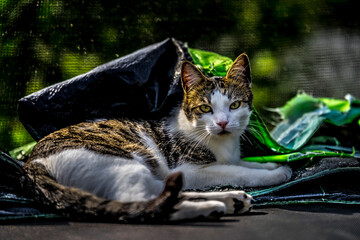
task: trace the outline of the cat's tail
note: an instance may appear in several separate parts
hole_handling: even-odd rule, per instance
[[[171,214],[175,212],[174,206],[180,202],[179,193],[182,189],[183,181],[182,173],[179,172],[171,174],[167,179],[163,192],[156,198],[152,200],[144,202],[134,202],[124,203],[100,198],[92,194],[76,188],[68,187],[61,185],[48,175],[46,170],[40,164],[27,164],[25,168],[27,175],[30,179],[24,189],[38,201],[45,204],[48,208],[56,213],[63,215],[73,220],[79,220],[103,222],[136,222],[149,221],[153,222],[160,221],[166,221],[170,218]]]

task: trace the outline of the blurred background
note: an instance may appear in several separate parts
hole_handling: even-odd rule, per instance
[[[360,99],[360,86],[358,78],[360,71],[360,17],[357,0],[291,0],[287,1],[271,0],[205,0],[174,0],[128,1],[72,0],[0,0],[0,149],[7,151],[24,144],[33,141],[18,119],[17,106],[18,99],[53,84],[86,72],[99,65],[170,37],[187,43],[189,47],[216,52],[234,59],[240,53],[245,52],[249,55],[253,74],[254,105],[263,116],[269,128],[276,121],[267,109],[281,106],[300,90],[317,97],[342,98],[348,93]]]

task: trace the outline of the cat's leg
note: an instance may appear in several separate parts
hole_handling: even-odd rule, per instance
[[[288,181],[292,174],[291,168],[286,166],[282,166],[272,170],[264,169],[256,169],[233,165],[219,165],[215,164],[206,166],[190,164],[184,164],[173,170],[177,171],[182,171],[184,175],[185,181],[184,189],[204,189],[207,187],[219,185],[236,185],[244,187],[249,187],[270,186],[279,184]]]
[[[23,177],[29,178],[25,187],[24,185],[24,190],[38,201],[48,206],[50,211],[51,210],[75,220],[98,221],[128,222],[151,221],[177,221],[195,219],[200,217],[209,218],[218,218],[225,214],[226,208],[225,204],[219,201],[214,201],[192,202],[179,197],[179,192],[181,191],[183,178],[180,172],[171,174],[166,180],[164,189],[158,197],[149,201],[139,202],[130,202],[124,203],[101,198],[89,193],[76,188],[63,186],[55,181],[48,173],[44,166],[36,163],[31,163],[26,165],[25,169],[28,175]]]
[[[175,173],[169,176],[166,181],[165,188],[159,196],[149,201],[124,203],[101,198],[77,188],[63,186],[50,177],[46,169],[43,165],[36,163],[29,163],[24,167],[27,174],[24,178],[29,178],[24,189],[29,195],[34,197],[38,201],[48,206],[49,209],[75,220],[98,221],[130,222],[135,221],[162,221],[172,219],[172,213],[177,212],[175,205],[179,204],[179,193],[182,187],[182,177],[181,173]]]
[[[243,191],[227,191],[225,192],[182,192],[181,195],[184,199],[192,201],[199,199],[213,200],[220,201],[224,203],[226,207],[226,214],[240,214],[245,213],[250,211],[252,207],[252,202],[253,198],[248,194]]]
[[[226,208],[224,203],[217,201],[208,201],[200,203],[189,202],[179,197],[179,193],[183,186],[181,173],[174,173],[169,175],[166,181],[157,180],[139,160],[132,160],[96,154],[83,149],[62,152],[47,159],[40,159],[27,163],[25,168],[34,185],[31,192],[36,193],[36,199],[55,208],[57,212],[78,220],[82,219],[100,221],[158,221],[171,220],[175,221],[191,219],[200,217],[211,218],[217,218],[224,214]]]

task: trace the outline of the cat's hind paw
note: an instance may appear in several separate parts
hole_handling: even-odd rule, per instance
[[[194,219],[202,218],[207,219],[218,219],[225,214],[226,210],[226,206],[223,202],[212,200],[194,201],[190,201],[184,200],[175,206],[175,212],[170,215],[170,221],[178,221]]]
[[[226,207],[226,214],[234,214],[236,215],[245,213],[250,211],[252,207],[253,200],[252,196],[251,196],[243,191],[231,191],[227,192],[224,192],[223,199],[219,199],[217,200],[222,201],[225,203]]]
[[[250,211],[252,207],[253,197],[243,191],[228,191],[226,192],[183,192],[182,195],[184,198],[191,201],[192,200],[200,199],[213,200],[219,201],[225,204],[226,208],[225,214],[231,214],[229,215],[236,214],[241,214]]]

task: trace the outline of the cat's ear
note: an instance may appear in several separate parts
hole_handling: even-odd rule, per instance
[[[244,53],[237,57],[228,71],[226,75],[226,78],[235,80],[236,81],[244,82],[250,85],[251,83],[251,76],[250,63],[248,57],[245,53]]]
[[[194,65],[188,61],[184,61],[181,66],[181,78],[182,86],[185,92],[186,92],[191,88],[196,85],[205,80],[206,78],[198,68]]]

